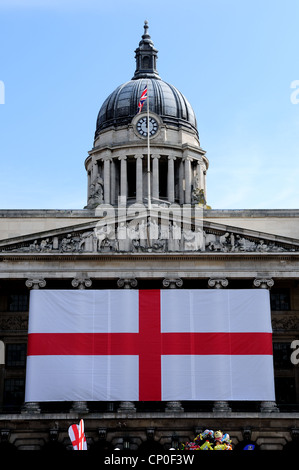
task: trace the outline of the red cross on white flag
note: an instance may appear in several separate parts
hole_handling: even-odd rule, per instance
[[[75,450],[87,450],[87,445],[86,438],[84,432],[84,423],[83,419],[81,419],[79,425],[74,424],[69,427],[68,432],[70,439],[72,443],[74,451]]]
[[[218,290],[125,290],[32,290],[30,299],[29,330],[25,401],[161,401],[184,400],[275,400],[273,371],[272,338],[269,292],[263,289],[233,290],[222,289]]]

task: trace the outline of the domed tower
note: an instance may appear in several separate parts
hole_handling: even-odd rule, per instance
[[[88,174],[88,197],[87,208],[92,208],[102,203],[116,205],[121,201],[129,205],[136,202],[145,204],[174,203],[181,204],[206,203],[206,186],[205,177],[208,166],[208,161],[200,145],[195,114],[189,102],[178,89],[162,80],[157,70],[157,53],[148,31],[148,24],[145,20],[142,38],[135,52],[136,70],[132,79],[117,87],[107,98],[101,107],[97,118],[94,144],[85,162],[85,166]],[[139,99],[147,86],[147,98],[141,111],[138,109]]]

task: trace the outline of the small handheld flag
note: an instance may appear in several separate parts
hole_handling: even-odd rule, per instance
[[[74,451],[75,450],[87,450],[87,445],[86,438],[84,432],[84,423],[82,419],[81,418],[79,425],[74,424],[69,427],[68,432],[70,439],[72,443]]]
[[[138,105],[138,113],[140,113],[144,104],[145,100],[146,102],[147,96],[147,85],[146,85],[141,95]]]

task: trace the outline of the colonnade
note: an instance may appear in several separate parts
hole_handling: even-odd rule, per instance
[[[132,199],[139,203],[146,201],[148,197],[148,156],[143,154],[128,155],[124,154],[113,156],[107,155],[93,160],[88,171],[88,196],[90,205],[96,196],[96,203],[117,204],[118,197]],[[182,157],[173,154],[163,155],[152,153],[150,159],[151,197],[153,201],[162,199],[170,203],[189,204],[193,203],[193,190],[202,190],[206,196],[206,165],[203,159],[187,156]]]

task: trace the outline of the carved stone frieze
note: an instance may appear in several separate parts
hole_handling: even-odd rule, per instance
[[[299,329],[299,315],[286,313],[282,314],[278,314],[276,313],[272,315],[272,327],[273,331],[277,332],[290,331],[298,331]]]
[[[299,245],[291,241],[278,241],[274,236],[272,239],[260,238],[261,234],[252,232],[249,236],[235,230],[226,230],[227,227],[217,229],[204,226],[185,225],[178,223],[176,219],[168,220],[147,216],[137,221],[122,220],[104,224],[99,222],[84,230],[80,230],[75,227],[67,232],[44,237],[33,235],[31,240],[9,241],[0,241],[0,253],[22,253],[41,254],[48,253],[52,254],[59,253],[65,254],[96,253],[146,253],[196,252],[215,253],[286,253],[299,251]]]
[[[0,314],[0,330],[5,331],[11,331],[15,330],[22,331],[27,331],[28,329],[28,314],[18,314],[14,312],[14,313],[7,314],[3,313]]]

